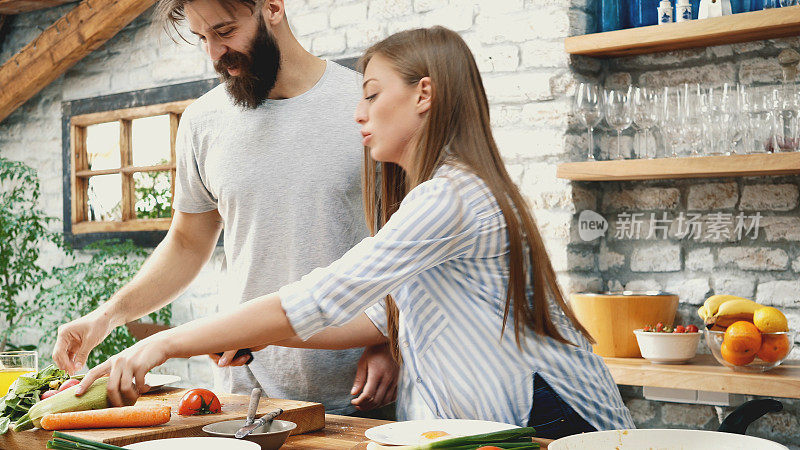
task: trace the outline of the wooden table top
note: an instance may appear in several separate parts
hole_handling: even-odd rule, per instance
[[[800,398],[800,360],[788,360],[770,371],[759,373],[736,372],[720,364],[709,354],[697,355],[686,364],[654,364],[642,358],[603,358],[617,384],[733,393],[785,398]]]
[[[290,436],[282,448],[290,450],[299,449],[342,449],[365,448],[369,440],[364,436],[364,432],[371,427],[382,425],[391,422],[382,420],[369,419],[326,414],[325,419],[325,428],[314,432]]]

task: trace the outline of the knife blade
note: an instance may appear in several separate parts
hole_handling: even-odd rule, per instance
[[[243,438],[248,435],[254,430],[266,424],[271,423],[272,420],[283,412],[283,410],[279,408],[274,411],[268,413],[260,418],[255,420],[252,424],[244,426],[237,431],[234,435],[235,438],[239,439]]]

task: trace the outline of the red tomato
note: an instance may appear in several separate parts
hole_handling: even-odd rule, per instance
[[[679,325],[675,327],[674,332],[675,333],[682,333],[686,332],[686,328],[684,326],[680,325]]]
[[[40,398],[40,400],[43,400],[52,396],[56,394],[59,391],[52,389],[50,389],[42,394]]]
[[[689,333],[694,333],[699,331],[697,326],[693,325],[688,325],[686,328],[686,332]]]
[[[193,389],[186,392],[180,401],[178,411],[178,415],[190,415],[211,414],[221,412],[221,405],[219,400],[214,393],[206,389]]]
[[[80,383],[80,380],[76,379],[70,379],[66,381],[59,387],[58,392],[60,392],[72,386],[76,385]]]

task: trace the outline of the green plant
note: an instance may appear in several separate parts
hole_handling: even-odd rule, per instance
[[[135,207],[137,219],[144,219],[167,218],[171,217],[171,185],[170,172],[139,172],[134,174],[135,185],[136,203]],[[162,159],[158,164],[165,164],[168,162]]]
[[[55,268],[52,273],[52,279],[55,283],[41,290],[39,296],[44,304],[55,305],[63,315],[58,317],[59,323],[64,323],[87,314],[106,301],[132,278],[141,266],[146,255],[145,250],[135,245],[130,241],[99,241],[85,247],[92,256],[88,261],[76,262],[71,266]],[[113,330],[106,339],[91,352],[87,361],[87,367],[93,367],[135,343],[135,339],[123,325]],[[171,305],[150,314],[149,318],[155,323],[169,325],[171,320]],[[42,338],[42,342],[53,342],[57,333],[56,327],[45,327],[46,332]]]
[[[4,351],[15,333],[29,321],[38,319],[49,313],[47,304],[40,304],[35,301],[35,293],[48,274],[48,270],[39,263],[40,251],[49,244],[64,249],[63,239],[60,233],[48,230],[48,226],[57,219],[47,216],[39,206],[40,186],[36,171],[23,163],[0,157],[0,315],[5,323],[5,328],[0,331],[0,351]]]

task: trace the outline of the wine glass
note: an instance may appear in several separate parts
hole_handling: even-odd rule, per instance
[[[582,123],[588,129],[588,143],[587,160],[595,160],[594,151],[594,141],[593,137],[594,129],[598,124],[602,118],[602,97],[599,93],[599,88],[596,84],[590,83],[580,83],[575,96],[575,110]]]
[[[663,93],[660,108],[660,115],[659,120],[661,124],[665,142],[665,154],[670,157],[678,157],[678,146],[683,137],[683,123],[685,116],[685,109],[680,89],[672,89],[665,87]]]
[[[643,149],[640,153],[639,157],[651,158],[655,158],[655,148],[652,155],[648,152],[649,140],[649,131],[656,124],[658,117],[658,94],[653,90],[646,88],[637,87],[634,92],[632,101],[633,121],[636,126],[643,130],[644,138]]]
[[[774,117],[775,123],[773,131],[776,152],[789,152],[797,150],[798,107],[797,100],[797,94],[794,83],[785,83],[773,89],[773,95]]]
[[[631,97],[631,88],[629,87],[626,91],[618,90],[605,91],[605,117],[608,124],[617,131],[617,149],[616,154],[610,159],[623,159],[621,148],[621,132],[632,124]]]
[[[690,156],[700,156],[700,152],[703,141],[704,123],[705,117],[707,110],[707,97],[699,85],[690,86],[687,84],[684,91],[685,107],[686,112],[685,123],[685,136],[688,144],[691,150]]]

